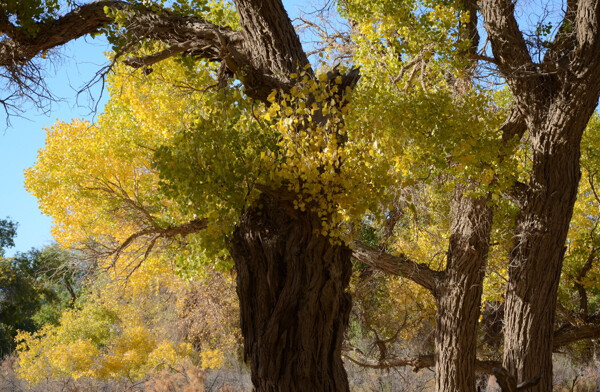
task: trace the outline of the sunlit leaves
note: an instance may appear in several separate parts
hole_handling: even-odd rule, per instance
[[[425,86],[430,83],[424,79],[426,75],[441,79],[451,75],[460,77],[468,65],[467,59],[459,54],[469,47],[469,40],[459,39],[461,23],[469,17],[454,1],[364,1],[350,1],[341,2],[342,13],[357,22],[357,30],[354,38],[358,44],[356,55],[354,60],[368,72],[375,69],[385,74],[390,82],[405,86],[419,83]]]
[[[162,366],[174,366],[192,355],[191,345],[177,338],[172,331],[175,314],[172,297],[178,281],[163,260],[153,258],[147,260],[146,264],[129,277],[127,284],[122,280],[123,276],[109,274],[99,277],[91,288],[90,293],[79,300],[76,307],[63,313],[57,326],[47,325],[35,333],[21,332],[17,338],[20,369],[21,376],[27,380],[34,383],[46,378],[81,377],[87,376],[102,379],[119,378],[141,379],[148,372]]]
[[[275,144],[275,137],[273,133],[265,130],[255,118],[255,110],[260,112],[260,107],[255,109],[252,103],[243,99],[239,90],[231,90],[205,92],[206,103],[202,106],[197,106],[194,120],[186,127],[176,132],[168,145],[163,145],[156,151],[154,165],[159,170],[161,179],[160,186],[166,196],[176,202],[181,212],[188,215],[202,216],[209,220],[209,228],[199,235],[207,239],[204,243],[206,248],[216,251],[224,249],[224,237],[230,233],[243,209],[251,203],[257,195],[256,183],[266,176],[266,168],[260,158],[262,154],[273,149]]]

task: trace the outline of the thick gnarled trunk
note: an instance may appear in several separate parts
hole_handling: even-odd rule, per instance
[[[343,392],[349,390],[347,378],[341,358],[341,348],[351,306],[350,295],[346,292],[351,273],[350,250],[344,246],[332,245],[329,239],[319,234],[321,222],[315,213],[295,211],[291,203],[263,194],[256,207],[249,210],[243,215],[233,237],[232,252],[237,272],[237,289],[240,301],[242,330],[244,338],[245,356],[250,363],[254,387],[260,392],[327,391]]]
[[[435,369],[436,392],[458,392],[475,391],[476,336],[483,286],[484,271],[488,255],[490,234],[492,219],[492,208],[488,206],[486,198],[474,198],[458,194],[453,201],[452,213],[453,217],[447,267],[443,277],[435,291],[437,306],[436,320]]]

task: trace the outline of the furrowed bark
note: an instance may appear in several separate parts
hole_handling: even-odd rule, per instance
[[[581,106],[565,111],[563,98],[552,104],[543,124],[536,125],[532,120],[529,128],[534,152],[532,173],[521,212],[517,218],[515,243],[511,252],[509,268],[509,281],[506,294],[505,319],[505,354],[504,365],[508,371],[516,375],[519,383],[539,375],[543,376],[538,385],[529,390],[536,391],[549,391],[552,386],[552,342],[557,293],[564,255],[564,246],[580,179],[579,162],[579,146],[582,133],[598,99],[597,93],[595,99],[584,102],[572,96]],[[578,91],[585,96],[586,92]]]
[[[394,366],[410,365],[417,368],[435,365],[436,383],[436,391],[475,391],[475,370],[490,372],[495,364],[485,367],[485,362],[476,361],[476,333],[482,295],[484,271],[487,260],[492,217],[492,210],[487,202],[487,198],[472,198],[459,192],[453,201],[453,217],[447,267],[444,272],[434,271],[403,256],[393,256],[360,243],[353,243],[353,257],[362,262],[386,273],[405,277],[430,290],[435,297],[437,302],[436,323],[436,348],[435,355],[431,357],[425,356],[377,364],[368,367],[382,368]]]
[[[493,212],[487,197],[475,197],[468,194],[469,188],[466,184],[456,188],[451,203],[451,225],[446,267],[443,277],[438,283],[435,295],[437,308],[436,313],[435,358],[435,390],[439,392],[453,392],[474,391],[476,386],[477,342],[477,329],[480,312],[484,278],[488,255]],[[464,51],[464,55],[470,58],[475,58],[478,50],[479,39],[477,11],[479,4],[473,0],[462,0],[462,10],[469,12],[469,21],[462,26],[462,37],[458,38],[469,43],[469,49]],[[518,134],[520,122],[518,117],[509,117],[501,130],[502,134]],[[472,81],[469,77],[455,80],[453,88],[457,97],[471,87]],[[475,69],[475,61],[470,68]]]
[[[554,332],[553,341],[553,349],[557,350],[566,345],[585,339],[594,339],[600,337],[600,314],[596,314],[596,315],[589,317],[583,323],[578,325],[567,325]]]
[[[320,235],[321,220],[316,213],[295,211],[290,198],[279,199],[271,193],[264,193],[257,204],[243,214],[233,236],[231,250],[238,276],[238,284],[246,358],[250,361],[253,382],[257,391],[348,391],[348,384],[341,358],[341,345],[350,310],[350,298],[346,290],[351,273],[350,250],[343,246],[332,245],[329,239]],[[128,60],[130,67],[145,67],[177,54],[199,57],[218,62],[244,84],[246,96],[264,101],[274,89],[286,90],[292,86],[291,73],[311,72],[307,57],[281,2],[277,0],[239,0],[235,2],[243,30],[236,31],[210,23],[199,18],[131,5],[127,1],[105,0],[85,4],[50,23],[40,23],[36,37],[28,38],[16,34],[8,19],[0,17],[0,28],[10,37],[0,42],[0,67],[19,67],[45,51],[87,34],[95,32],[114,21],[105,12],[105,7],[118,10],[123,17],[123,26],[133,43],[143,39],[161,42],[166,48],[157,53]],[[182,234],[175,230],[197,229],[203,222],[191,227],[170,228],[162,231],[152,228],[133,234],[118,252],[139,238],[151,237],[151,246],[158,237]],[[358,71],[342,76],[342,87],[353,87],[358,79]],[[343,96],[337,96],[341,106],[345,102]],[[325,124],[326,117],[312,120],[321,121]]]
[[[500,71],[506,78],[511,90],[520,92],[514,98],[522,113],[527,114],[529,105],[534,98],[529,93],[536,93],[537,80],[533,77],[537,76],[536,67],[533,63],[514,15],[514,2],[510,0],[483,0],[481,4],[481,10],[484,20],[484,26],[491,42],[495,60]]]
[[[476,334],[483,288],[483,281],[489,248],[489,241],[493,212],[486,198],[476,198],[457,192],[452,203],[452,223],[447,265],[443,278],[437,287],[436,298],[437,307],[436,318],[435,369],[436,391],[443,392],[475,391],[476,347]]]
[[[250,209],[243,216],[234,234],[231,253],[234,259],[237,273],[237,289],[240,301],[241,318],[245,357],[250,362],[253,385],[258,392],[303,391],[349,391],[348,382],[341,358],[341,347],[350,312],[351,302],[347,289],[351,273],[351,251],[344,246],[332,245],[329,238],[320,235],[321,221],[316,213],[296,211],[291,203],[263,193],[259,202],[263,206]]]
[[[504,367],[519,383],[541,376],[538,384],[527,387],[532,391],[548,391],[552,389],[552,362],[553,332],[558,284],[563,262],[565,241],[573,210],[580,175],[579,164],[581,135],[598,101],[600,74],[600,60],[597,56],[600,37],[598,22],[600,15],[600,2],[593,0],[578,2],[568,1],[566,19],[555,41],[555,45],[549,49],[541,66],[532,63],[513,15],[514,2],[485,0],[482,4],[482,11],[495,58],[514,95],[516,103],[527,125],[533,153],[533,163],[529,182],[521,193],[513,247],[510,255],[509,268],[509,280],[506,293],[505,316]]]
[[[258,202],[243,214],[234,233],[230,250],[236,267],[245,355],[250,364],[254,387],[258,392],[301,391],[348,391],[349,387],[341,356],[341,347],[351,308],[350,296],[347,290],[351,273],[351,251],[345,246],[332,244],[331,239],[321,235],[322,219],[314,211],[303,212],[293,208],[294,194],[289,195],[278,194],[277,190],[265,189]],[[242,24],[244,53],[251,54],[249,64],[230,67],[246,86],[246,92],[254,96],[267,96],[274,88],[261,82],[256,75],[267,75],[284,89],[292,82],[291,74],[307,69],[308,60],[281,2],[277,0],[236,0],[236,6]],[[350,72],[346,80],[352,88],[358,79],[358,72]],[[327,119],[316,116],[311,122],[325,124]],[[345,105],[345,98],[338,95],[339,105]],[[229,56],[227,65],[233,60]]]
[[[15,27],[0,14],[0,29],[9,37],[0,42],[0,65],[10,70],[27,63],[44,52],[88,34],[94,33],[114,22],[105,12],[106,7],[126,14],[125,27],[133,43],[146,38],[167,44],[167,48],[158,54],[128,60],[127,64],[135,68],[147,66],[177,54],[182,54],[221,62],[243,82],[248,96],[265,102],[272,89],[286,89],[291,87],[288,75],[303,68],[308,62],[282,5],[274,6],[279,1],[274,1],[271,8],[266,8],[256,2],[240,1],[238,7],[243,22],[260,22],[260,25],[245,25],[242,32],[213,24],[197,17],[173,14],[165,10],[158,11],[116,0],[101,0],[82,5],[69,13],[50,22],[38,23],[38,33],[33,38],[14,33]],[[253,19],[258,14],[261,18]],[[20,74],[13,71],[14,76]]]
[[[221,44],[217,35],[224,37],[231,43],[237,45],[241,48],[241,34],[230,29],[213,24],[196,17],[172,14],[165,10],[159,13],[138,5],[134,6],[124,1],[114,0],[101,0],[85,4],[59,18],[50,22],[38,23],[38,31],[34,37],[29,37],[17,34],[13,34],[0,42],[0,66],[10,66],[29,61],[42,52],[65,44],[70,41],[96,32],[114,21],[105,12],[105,8],[124,12],[129,15],[126,27],[129,33],[139,39],[147,38],[163,42],[169,45],[187,43],[198,49],[205,48],[196,54],[210,59],[221,60],[218,54]],[[2,30],[10,30],[15,27],[7,26]]]
[[[367,359],[356,359],[352,356],[346,353],[344,357],[354,363],[362,367],[383,370],[388,370],[397,367],[411,366],[413,371],[417,372],[424,368],[431,368],[435,366],[435,355],[422,355],[413,357],[397,358],[392,359],[379,362],[372,362]],[[494,374],[494,368],[501,368],[502,362],[486,360],[476,360],[475,365],[475,370],[480,373],[489,374]]]

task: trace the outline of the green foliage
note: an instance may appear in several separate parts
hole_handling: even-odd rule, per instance
[[[86,376],[102,379],[141,379],[150,371],[175,366],[192,354],[191,345],[178,338],[174,327],[176,313],[175,308],[176,290],[182,282],[175,277],[169,265],[160,259],[150,257],[142,267],[127,277],[127,285],[123,284],[124,276],[113,273],[98,273],[85,294],[79,297],[75,306],[62,313],[57,325],[46,325],[38,331],[31,333],[23,331],[17,336],[20,371],[22,377],[34,383],[47,378],[58,379],[69,377],[77,378]]]
[[[15,347],[14,339],[18,330],[33,332],[45,324],[55,322],[58,315],[73,302],[70,293],[74,294],[79,291],[77,279],[69,273],[60,270],[69,257],[68,253],[53,246],[40,251],[34,250],[24,253],[19,253],[11,258],[0,257],[0,323],[1,327],[0,336],[0,355],[10,354]]]
[[[17,28],[20,32],[32,37],[36,35],[38,31],[37,23],[50,21],[56,16],[56,12],[60,9],[60,4],[58,0],[4,0],[0,2],[1,12],[4,12]]]
[[[202,232],[167,240],[138,236],[131,246],[135,251],[121,253],[121,262],[103,258],[100,263],[120,273],[135,271],[142,261],[143,274],[122,299],[109,297],[115,283],[109,279],[96,282],[97,291],[78,303],[77,307],[60,314],[51,302],[68,300],[64,290],[51,300],[51,289],[27,320],[51,324],[36,333],[22,334],[22,364],[26,377],[84,376],[140,378],[165,351],[173,364],[187,355],[175,339],[163,341],[162,328],[139,312],[143,308],[155,315],[165,310],[139,296],[162,299],[164,268],[173,268],[180,278],[198,277],[206,267],[231,268],[227,242],[241,215],[265,188],[293,197],[294,209],[315,211],[323,221],[316,231],[334,241],[361,240],[439,270],[445,269],[451,220],[450,199],[459,191],[489,198],[495,217],[492,234],[485,290],[486,300],[501,302],[507,275],[506,257],[513,244],[514,222],[518,207],[504,196],[516,180],[527,182],[532,159],[527,134],[519,140],[503,141],[499,128],[512,101],[507,88],[497,91],[469,83],[470,66],[464,54],[470,43],[460,36],[469,17],[455,1],[366,1],[350,0],[339,3],[342,15],[357,21],[353,66],[361,66],[361,80],[354,90],[340,91],[344,66],[288,75],[295,85],[286,91],[273,91],[266,104],[249,100],[235,79],[229,86],[217,89],[216,65],[189,57],[170,59],[154,65],[152,74],[142,75],[119,66],[109,80],[111,100],[96,124],[78,121],[58,123],[48,131],[47,145],[40,153],[36,166],[27,172],[27,186],[38,198],[43,211],[54,218],[54,235],[62,245],[77,246],[93,241],[109,249],[148,229],[164,230],[198,219],[207,219],[208,226]],[[367,267],[359,265],[351,282],[356,301],[352,322],[354,335],[397,336],[409,341],[432,328],[436,304],[426,290],[405,279],[377,276]],[[577,283],[587,289],[590,313],[600,307],[600,272],[596,266],[581,274],[592,252],[600,248],[597,232],[599,201],[596,186],[600,165],[599,119],[595,116],[583,142],[583,178],[570,233],[560,298],[574,310],[578,305]],[[141,1],[134,2],[149,7],[167,6],[175,13],[198,16],[221,25],[239,28],[231,3],[199,0]],[[130,41],[126,27],[132,11],[113,12],[116,22],[106,33],[118,52]],[[34,276],[37,267],[11,262],[6,265],[8,278],[12,267]],[[140,41],[135,55],[155,53],[161,46]],[[29,286],[7,279],[5,284],[25,292]],[[162,252],[156,259],[147,258],[146,249]],[[547,35],[553,26],[542,25],[538,33]],[[212,348],[204,354],[207,363],[212,362]],[[1,238],[10,238],[10,224]]]
[[[4,256],[4,249],[8,247],[14,247],[14,238],[16,235],[17,224],[9,219],[0,219],[0,256]]]
[[[224,238],[230,234],[242,211],[253,201],[257,194],[255,186],[258,180],[266,175],[266,171],[260,159],[261,152],[272,150],[276,140],[272,133],[265,132],[253,117],[253,108],[251,103],[245,100],[238,89],[205,92],[201,106],[196,107],[196,117],[188,127],[182,128],[175,133],[169,144],[159,147],[154,156],[154,164],[160,175],[160,187],[166,197],[177,201],[181,214],[209,218],[209,227],[198,236],[210,254],[205,257],[214,256],[225,249]]]

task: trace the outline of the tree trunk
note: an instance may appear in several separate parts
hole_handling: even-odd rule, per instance
[[[475,391],[476,334],[481,302],[484,271],[488,255],[490,234],[492,219],[492,209],[488,206],[486,198],[473,198],[457,194],[453,203],[453,217],[447,267],[443,278],[435,291],[437,306],[436,319],[435,370],[436,392],[462,392]]]
[[[290,202],[263,194],[257,204],[243,215],[233,236],[232,252],[237,272],[237,291],[240,299],[241,319],[245,356],[250,363],[254,387],[260,392],[327,391],[349,391],[348,382],[341,358],[341,349],[344,333],[348,323],[351,301],[347,289],[351,273],[351,252],[346,246],[332,245],[329,239],[319,234],[321,226],[320,218],[314,213],[295,210]]]
[[[556,98],[547,105],[538,105],[548,109],[544,122],[528,121],[533,149],[532,173],[527,193],[517,220],[516,233],[509,266],[509,281],[506,293],[505,320],[505,338],[504,367],[517,378],[518,383],[527,381],[537,376],[541,376],[540,382],[527,391],[552,391],[552,353],[555,311],[558,289],[565,249],[565,243],[576,197],[580,174],[579,165],[581,136],[594,109],[598,98],[597,93],[591,97],[587,87],[581,85]]]

